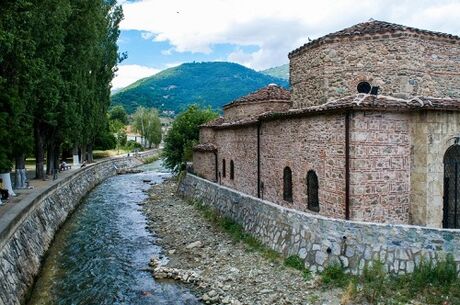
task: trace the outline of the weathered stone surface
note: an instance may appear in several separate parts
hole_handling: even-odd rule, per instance
[[[204,205],[211,207],[223,215],[232,219],[240,224],[267,246],[286,255],[293,253],[292,248],[297,249],[297,243],[291,237],[298,229],[302,227],[300,244],[309,246],[301,246],[298,253],[304,260],[306,265],[313,271],[322,270],[329,262],[339,262],[353,274],[361,272],[364,267],[378,258],[382,261],[387,271],[396,274],[412,272],[415,266],[423,259],[436,261],[448,253],[452,253],[458,265],[460,260],[455,254],[460,253],[460,231],[452,230],[433,229],[406,225],[390,225],[349,221],[328,218],[283,207],[239,192],[189,174],[182,181],[178,191],[188,198],[202,201]],[[340,248],[340,253],[336,255],[336,247]],[[432,244],[442,245],[439,249]]]
[[[325,42],[308,48],[290,57],[290,80],[292,89],[291,94],[294,108],[300,108],[312,105],[318,105],[328,101],[355,93],[359,82],[365,81],[374,86],[380,87],[379,93],[396,97],[425,96],[447,97],[458,98],[460,93],[460,80],[459,61],[460,44],[458,39],[454,40],[443,37],[438,37],[408,33],[400,33],[396,35],[381,35],[381,33],[373,33],[369,35],[357,35]]]

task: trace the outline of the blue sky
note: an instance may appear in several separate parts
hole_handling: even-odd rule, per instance
[[[121,33],[118,44],[120,51],[128,53],[128,59],[121,63],[113,84],[114,89],[122,88],[137,80],[154,74],[164,69],[178,65],[184,62],[200,61],[228,61],[235,62],[256,70],[260,70],[288,63],[287,53],[312,39],[366,21],[371,18],[436,31],[460,35],[460,0],[314,0],[167,0],[139,0],[135,1],[119,0],[123,7],[125,18],[120,25]]]

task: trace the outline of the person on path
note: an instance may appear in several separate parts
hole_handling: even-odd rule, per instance
[[[0,188],[1,200],[8,200],[9,196],[9,194],[8,190],[4,188],[3,181],[2,177],[1,179],[0,177]]]

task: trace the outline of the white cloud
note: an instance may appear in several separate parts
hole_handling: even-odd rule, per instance
[[[121,29],[143,31],[146,38],[170,43],[176,52],[196,52],[210,54],[214,44],[231,44],[239,46],[257,45],[260,49],[251,53],[246,53],[237,49],[227,58],[242,63],[257,69],[262,69],[287,62],[287,53],[306,42],[308,37],[313,39],[325,34],[336,31],[371,18],[412,26],[460,35],[460,24],[457,20],[460,13],[460,4],[458,0],[440,0],[436,1],[424,0],[320,0],[285,0],[281,2],[273,0],[170,0],[166,1],[150,0],[123,3],[125,18],[121,24]]]
[[[113,90],[121,89],[129,85],[142,78],[150,76],[156,74],[161,70],[145,66],[137,65],[119,65],[118,70],[115,77],[112,82]]]
[[[177,62],[173,62],[165,64],[165,68],[171,68],[176,67],[186,62],[182,61],[179,61]]]

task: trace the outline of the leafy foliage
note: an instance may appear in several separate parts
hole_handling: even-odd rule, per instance
[[[148,108],[153,107],[161,111],[170,110],[178,112],[184,110],[188,105],[195,103],[201,106],[209,106],[214,109],[219,109],[225,104],[237,98],[259,89],[271,83],[276,83],[287,88],[287,81],[260,73],[237,64],[224,62],[206,62],[204,63],[187,63],[173,68],[167,69],[153,76],[142,79],[123,89],[112,96],[112,104],[117,105],[123,105],[130,114],[140,106]]]
[[[162,137],[161,123],[157,109],[147,109],[143,107],[139,107],[133,115],[133,125],[134,129],[138,132],[147,140],[150,147],[152,146],[152,144],[156,146],[160,144]]]
[[[422,260],[415,268],[411,274],[401,275],[390,275],[385,272],[385,266],[379,261],[374,261],[365,267],[361,275],[356,276],[350,274],[346,274],[341,266],[337,264],[326,267],[321,275],[323,283],[328,287],[332,286],[346,288],[345,292],[342,298],[343,304],[406,304],[410,303],[437,304],[451,305],[456,304],[460,304],[460,281],[456,269],[456,264],[452,256],[450,255],[443,260],[439,260],[436,264]]]
[[[176,172],[182,170],[184,164],[187,160],[185,157],[185,151],[190,151],[194,144],[198,141],[199,135],[199,126],[217,117],[218,115],[210,109],[201,108],[196,104],[188,107],[188,109],[178,115],[165,139],[164,155],[165,159],[165,165],[169,168]]]
[[[110,142],[106,113],[110,102],[110,84],[114,74],[119,57],[116,41],[119,35],[118,26],[123,16],[121,8],[115,0],[18,0],[16,1],[3,1],[0,7],[0,137],[7,145],[0,145],[0,170],[10,170],[14,159],[22,159],[23,163],[26,155],[30,153],[34,144],[37,173],[37,177],[43,178],[43,161],[47,153],[48,170],[57,164],[58,156],[64,143],[68,147],[80,146],[83,150],[90,149],[97,142],[106,144]]]
[[[114,107],[109,111],[109,119],[113,121],[113,120],[117,120],[121,122],[122,124],[127,125],[128,123],[128,117],[127,113],[122,105],[118,105]]]

